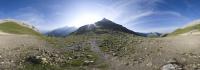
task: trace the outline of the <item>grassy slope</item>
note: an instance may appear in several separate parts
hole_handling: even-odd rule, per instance
[[[9,33],[18,34],[24,34],[35,35],[39,36],[41,34],[31,29],[20,25],[15,22],[3,22],[5,23],[1,23],[0,26],[0,31],[1,31]]]
[[[176,35],[188,32],[194,30],[200,30],[200,24],[198,24],[196,25],[187,27],[182,29],[178,29],[171,33],[170,35]]]

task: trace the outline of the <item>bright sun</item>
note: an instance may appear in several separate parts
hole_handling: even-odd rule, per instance
[[[92,14],[85,14],[79,15],[77,18],[76,16],[72,22],[72,26],[78,27],[88,24],[92,24],[102,19],[104,17],[99,16],[101,15],[94,14],[90,13]]]

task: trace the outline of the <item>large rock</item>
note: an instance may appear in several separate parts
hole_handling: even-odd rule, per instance
[[[183,70],[183,65],[180,64],[180,62],[179,64],[175,58],[171,59],[170,59],[167,64],[163,65],[161,68],[161,70]]]
[[[41,56],[29,56],[31,57],[27,58],[27,62],[28,61],[35,64],[43,64],[48,63],[46,58]]]

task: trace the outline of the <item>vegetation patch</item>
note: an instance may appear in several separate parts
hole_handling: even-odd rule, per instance
[[[41,36],[41,34],[37,32],[30,28],[26,27],[23,26],[15,22],[3,22],[5,23],[1,23],[0,26],[0,31],[7,32],[7,33],[20,34],[25,34],[34,35]]]
[[[196,25],[187,27],[182,29],[178,29],[171,33],[170,35],[176,35],[181,34],[192,31],[193,30],[199,30],[200,32],[200,24],[198,24]]]

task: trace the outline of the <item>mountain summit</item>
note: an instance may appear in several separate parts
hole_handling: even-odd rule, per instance
[[[90,32],[94,32],[98,34],[106,33],[115,32],[122,32],[132,34],[137,34],[135,32],[130,30],[123,26],[112,21],[105,18],[102,19],[102,20],[95,22],[97,23],[85,25],[81,27],[77,30],[74,32],[72,33],[75,34],[82,34]]]

